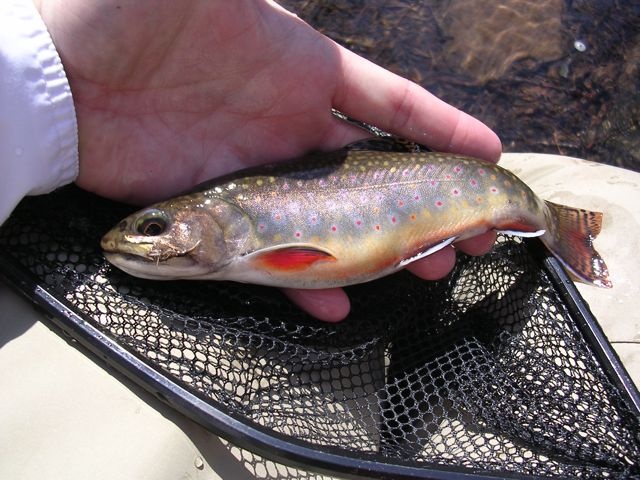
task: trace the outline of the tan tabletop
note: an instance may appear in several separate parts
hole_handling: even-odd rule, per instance
[[[156,400],[118,374],[95,362],[39,322],[40,314],[5,285],[0,283],[0,473],[0,478],[65,480],[86,479],[238,479],[294,477],[315,478],[262,460],[227,444]],[[504,154],[502,164],[522,177],[541,197],[557,202],[605,212],[602,232],[595,245],[609,266],[615,288],[607,290],[582,285],[578,287],[636,383],[640,385],[640,256],[640,174],[616,168],[558,156],[526,154]]]

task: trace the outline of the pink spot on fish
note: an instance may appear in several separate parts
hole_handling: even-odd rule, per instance
[[[284,183],[282,187],[283,190],[289,190],[290,187],[288,183]]]
[[[297,231],[296,233],[295,231],[295,236],[298,238],[302,237],[301,236],[301,232]]]
[[[356,222],[355,222],[357,226],[359,226],[363,223],[362,222],[361,220],[356,220]]]
[[[409,170],[408,169],[404,169],[406,170],[403,170],[402,174],[403,176],[407,176],[409,174]]]
[[[473,179],[471,179],[470,182],[471,185],[475,187],[475,186],[479,185],[478,184],[477,180]]]
[[[457,196],[461,195],[460,194],[460,190],[459,190],[455,188],[451,190],[452,195]]]
[[[430,185],[433,186],[437,186],[438,184],[438,182],[434,180],[432,180],[431,182],[430,180]]]
[[[490,188],[490,191],[495,194],[496,194],[500,191],[494,186]]]
[[[380,225],[375,225],[375,229],[379,231],[380,229]]]
[[[281,215],[279,214],[275,214],[274,217],[275,220],[277,221],[281,220]]]
[[[391,217],[391,219],[392,223],[396,223],[397,220],[395,216]]]
[[[458,174],[462,172],[462,168],[459,166],[457,166],[453,168],[454,172]]]
[[[484,176],[486,175],[486,171],[484,169],[480,168],[478,169],[478,173],[480,176]]]
[[[264,224],[260,224],[259,223],[258,228],[260,231],[264,231],[265,230],[265,226]]]
[[[335,232],[337,231],[337,228],[334,224],[331,228],[332,231]]]
[[[420,199],[420,196],[419,195],[415,195],[414,197],[414,201],[415,199],[416,201]]]
[[[400,207],[404,206],[404,203],[401,199],[398,203],[399,208]]]
[[[447,174],[445,178],[447,179],[445,180],[451,180],[452,178],[452,176],[448,174]]]
[[[439,208],[443,206],[445,204],[441,201],[439,200],[435,202],[435,206]]]

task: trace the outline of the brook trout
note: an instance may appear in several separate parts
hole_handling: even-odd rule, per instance
[[[244,170],[203,184],[190,193],[150,206],[126,218],[104,236],[101,244],[107,259],[122,270],[136,276],[153,279],[204,279],[227,280],[274,286],[312,289],[342,286],[365,282],[387,275],[456,241],[471,237],[491,229],[525,237],[537,236],[574,276],[583,281],[602,287],[610,287],[607,266],[591,245],[601,228],[602,214],[560,205],[539,199],[530,188],[508,170],[476,159],[445,153],[405,153],[346,149],[309,155],[297,161]]]

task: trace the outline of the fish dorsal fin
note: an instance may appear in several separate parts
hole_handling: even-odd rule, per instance
[[[424,146],[414,142],[396,137],[390,136],[380,136],[365,139],[351,143],[344,147],[347,150],[353,151],[356,150],[378,151],[393,152],[405,152],[410,153],[432,151]]]
[[[258,264],[263,269],[271,271],[292,272],[304,270],[310,267],[317,262],[334,262],[338,259],[329,251],[309,244],[300,243],[302,244],[285,244],[258,250],[247,256],[249,260]]]
[[[458,238],[454,236],[446,239],[436,244],[428,246],[421,250],[417,253],[399,262],[398,267],[404,267],[418,260],[428,256],[444,248],[454,242]]]

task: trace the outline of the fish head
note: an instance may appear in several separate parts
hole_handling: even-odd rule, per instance
[[[117,267],[134,276],[151,279],[182,279],[203,277],[221,270],[239,254],[250,235],[250,221],[241,209],[221,199],[184,197],[156,204],[130,215],[105,234],[101,241],[101,246],[108,261]]]

